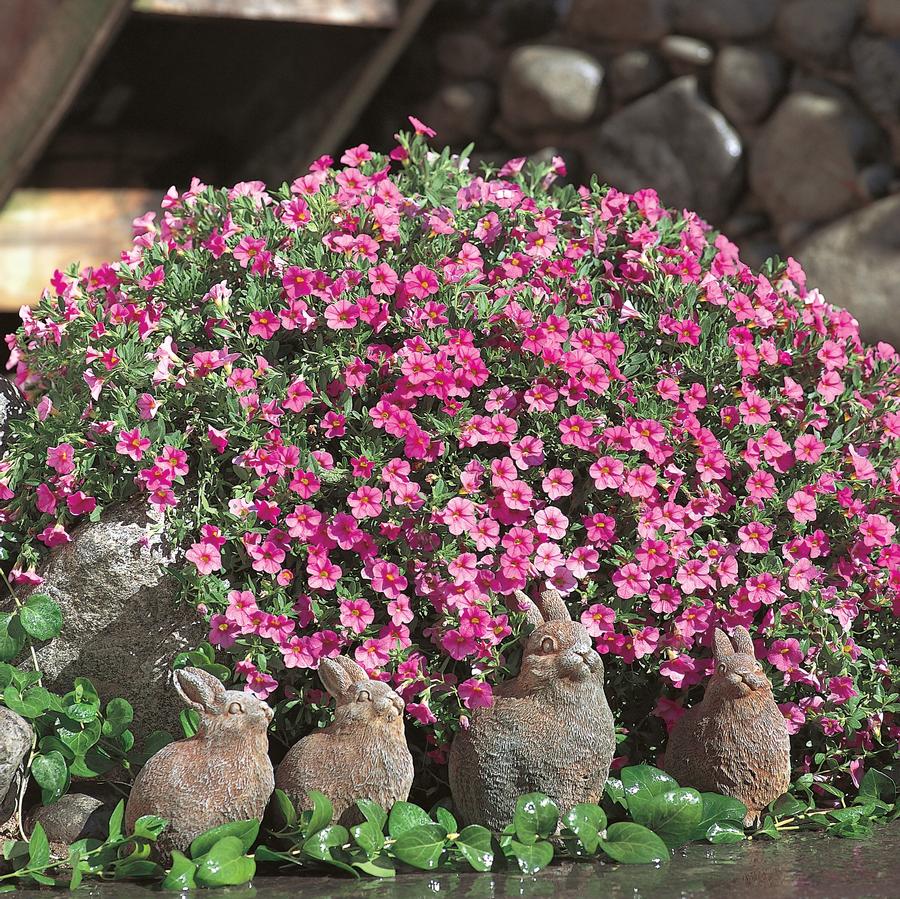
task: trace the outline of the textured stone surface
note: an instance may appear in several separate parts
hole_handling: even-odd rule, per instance
[[[441,135],[441,139],[449,143],[460,143],[474,139],[487,129],[495,104],[494,90],[489,83],[482,81],[464,81],[449,84],[440,89],[432,98],[422,118]]]
[[[0,706],[0,823],[5,822],[13,812],[15,804],[16,775],[32,744],[33,731],[27,721],[4,706]]]
[[[846,52],[846,48],[861,12],[859,0],[788,0],[779,9],[775,25],[776,38],[780,47],[790,56],[805,63],[811,60],[822,65],[830,65],[838,61]]]
[[[890,37],[900,37],[900,4],[895,0],[868,0],[866,7],[866,22],[870,29]]]
[[[62,692],[71,689],[75,676],[90,677],[104,701],[119,696],[131,702],[135,710],[134,732],[137,740],[158,727],[174,732],[181,706],[176,693],[168,685],[170,663],[175,654],[204,640],[208,630],[193,606],[177,599],[175,582],[164,571],[168,555],[146,516],[146,504],[141,497],[106,512],[98,523],[87,522],[73,531],[71,543],[51,551],[39,572],[45,581],[37,590],[49,594],[61,607],[64,623],[60,636],[36,650],[46,687]]]
[[[592,37],[623,41],[652,42],[661,38],[669,32],[671,25],[671,0],[573,0],[569,18],[569,29],[574,33]]]
[[[855,86],[858,94],[864,103],[881,122],[890,123],[900,121],[900,39],[873,38],[861,35],[852,42],[850,52],[852,62]]]
[[[49,806],[38,806],[29,813],[26,830],[32,832],[36,823],[40,823],[45,831],[48,839],[51,843],[70,844],[82,838],[101,839],[105,838],[112,809],[104,805],[103,801],[92,796],[80,793],[68,793]]]
[[[607,69],[607,80],[614,102],[618,104],[622,104],[648,93],[661,85],[666,77],[667,71],[665,65],[656,53],[642,49],[633,49],[616,56],[610,63]]]
[[[682,35],[669,35],[660,42],[660,50],[663,56],[669,61],[676,72],[681,68],[687,67],[691,69],[705,67],[712,63],[715,55],[713,48],[707,43],[696,38]]]
[[[436,52],[438,63],[447,74],[465,79],[478,78],[491,75],[495,64],[495,49],[487,38],[475,32],[466,31],[464,32],[451,32],[441,35],[436,44]]]
[[[750,179],[754,191],[762,200],[768,212],[778,222],[819,222],[831,219],[853,208],[860,198],[856,184],[861,158],[875,139],[872,126],[855,108],[837,98],[806,93],[793,93],[786,98],[767,122],[753,146],[751,154]]]
[[[597,60],[583,52],[563,47],[547,46],[525,46],[514,51],[509,60],[501,84],[501,107],[504,120],[513,126],[529,128],[562,124],[576,125],[588,121],[595,111],[603,78],[603,70]]]
[[[773,25],[777,9],[777,0],[675,0],[674,13],[675,30],[683,33],[716,39],[741,39],[762,35]]]
[[[9,431],[9,423],[24,414],[27,407],[26,403],[20,392],[8,378],[0,376],[0,455],[5,450]]]
[[[697,210],[702,216],[715,220],[725,216],[740,185],[742,149],[740,139],[721,114],[700,97],[695,77],[685,75],[609,117],[597,130],[587,161],[588,167],[613,186],[631,192],[648,186],[657,189],[664,203]]]
[[[730,121],[741,124],[751,124],[762,120],[772,108],[784,85],[784,68],[778,57],[770,51],[760,48],[731,45],[723,48],[717,55],[713,72],[713,93],[717,105]]]
[[[884,340],[900,348],[900,196],[896,195],[884,199],[819,229],[800,245],[789,248],[805,268],[810,285],[818,287],[829,302],[848,308],[860,323],[862,335],[868,341]]]

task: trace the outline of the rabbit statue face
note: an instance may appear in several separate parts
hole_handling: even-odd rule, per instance
[[[234,690],[226,690],[219,680],[201,669],[190,667],[175,671],[174,678],[175,687],[187,706],[196,710],[200,715],[199,733],[214,735],[220,737],[230,736],[239,738],[265,733],[272,720],[273,712],[269,706],[251,694]]]
[[[771,692],[771,684],[762,667],[755,657],[754,647],[748,631],[742,627],[736,627],[734,633],[733,641],[722,631],[717,628],[714,633],[714,652],[715,670],[707,687],[706,695],[716,698],[741,698],[757,691]]]
[[[334,659],[324,659],[320,662],[319,675],[328,692],[337,700],[335,721],[337,725],[365,723],[381,723],[403,730],[402,716],[405,705],[400,696],[385,683],[371,680],[363,668],[347,657],[341,656]]]

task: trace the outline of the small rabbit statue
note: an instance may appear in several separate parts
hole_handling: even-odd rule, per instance
[[[140,816],[151,814],[168,819],[169,824],[156,843],[155,855],[164,865],[169,863],[172,850],[186,851],[195,837],[207,830],[229,822],[262,817],[274,788],[273,768],[268,755],[267,730],[273,716],[271,708],[251,694],[225,688],[217,678],[201,669],[189,667],[174,672],[174,685],[184,702],[200,714],[198,733],[189,739],[168,744],[151,757],[137,776],[126,806],[125,823],[129,831]]]
[[[536,604],[520,591],[515,596],[534,630],[526,641],[519,675],[495,688],[493,706],[472,711],[470,725],[455,735],[449,757],[449,778],[454,804],[463,822],[502,830],[512,819],[519,795],[538,790],[554,799],[562,814],[578,802],[599,802],[608,775],[615,745],[614,721],[603,689],[604,667],[583,624],[573,621],[561,596],[555,590],[546,590]]]
[[[759,819],[760,813],[769,803],[787,791],[790,781],[790,743],[785,721],[772,695],[771,684],[755,656],[753,642],[746,628],[739,626],[734,629],[733,643],[723,631],[717,628],[714,633],[714,671],[701,702],[684,713],[671,731],[665,756],[665,770],[681,784],[702,791],[718,792],[740,800],[748,809],[744,824],[750,826]]]
[[[355,804],[357,799],[370,799],[388,810],[396,801],[407,800],[413,779],[413,760],[406,741],[403,716],[404,702],[387,684],[370,679],[363,668],[349,657],[339,656],[333,659],[325,658],[319,662],[319,676],[328,693],[336,700],[335,720],[331,724],[304,737],[292,747],[277,768],[275,784],[288,795],[297,809],[310,807],[306,791],[314,789],[326,794],[332,802],[335,822],[348,827],[363,820]]]

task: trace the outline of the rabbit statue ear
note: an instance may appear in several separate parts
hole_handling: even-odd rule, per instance
[[[739,626],[734,629],[732,636],[732,642],[736,652],[738,653],[750,655],[755,657],[755,651],[752,639],[747,629],[743,626]]]
[[[537,604],[542,613],[545,621],[572,621],[571,615],[564,600],[559,592],[553,589],[547,589],[541,593]]]
[[[722,661],[734,655],[734,647],[725,632],[717,627],[714,632],[714,639],[713,656],[718,661]]]
[[[336,659],[324,658],[320,660],[318,671],[320,678],[328,693],[335,698],[339,698],[347,692],[354,682],[353,677]]]
[[[214,676],[200,669],[193,667],[187,667],[174,672],[174,686],[186,705],[201,713],[205,712],[217,714],[221,712],[225,704],[226,691],[224,685]]]
[[[518,606],[518,611],[525,613],[526,620],[532,627],[537,628],[545,623],[545,619],[537,605],[521,590],[516,590],[514,596]]]
[[[354,660],[346,656],[336,656],[333,661],[337,662],[344,670],[350,679],[351,683],[360,683],[370,680],[368,673]]]

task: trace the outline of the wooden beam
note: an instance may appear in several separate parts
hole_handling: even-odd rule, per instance
[[[129,10],[129,0],[5,0],[0,5],[0,154],[0,207],[33,165],[95,64],[117,32]]]
[[[159,210],[162,193],[136,189],[103,190],[23,189],[15,192],[0,214],[0,311],[16,311],[22,306],[36,303],[56,268],[64,269],[74,262],[86,267],[117,260],[121,252],[130,248],[132,241],[132,221],[150,209]]]
[[[331,25],[380,28],[389,28],[395,26],[397,19],[397,0],[134,0],[134,12],[162,15],[175,15],[197,17],[215,17],[272,20]]]

